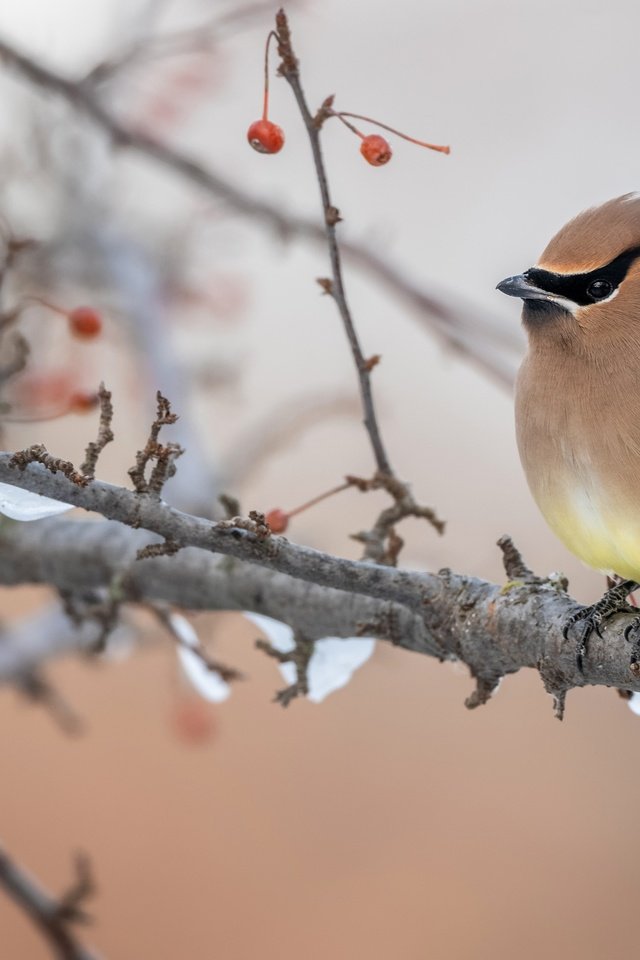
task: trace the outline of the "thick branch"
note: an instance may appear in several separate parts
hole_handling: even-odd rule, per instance
[[[283,537],[260,537],[248,530],[231,525],[228,521],[212,522],[176,510],[159,499],[95,480],[80,486],[60,472],[52,473],[41,463],[32,462],[23,467],[11,466],[12,454],[2,452],[0,456],[0,480],[88,510],[133,527],[142,527],[181,547],[196,546],[206,551],[223,553],[288,574],[298,579],[418,606],[422,600],[415,593],[415,584],[406,590],[407,579],[413,576],[401,571],[387,571],[377,565],[332,557],[310,548],[291,544]]]
[[[375,635],[405,649],[435,657],[462,660],[483,688],[491,687],[499,677],[526,667],[538,669],[547,688],[557,699],[570,688],[593,684],[640,691],[640,679],[629,670],[629,646],[622,633],[632,618],[622,615],[607,626],[604,639],[592,636],[582,675],[577,668],[574,644],[563,639],[562,626],[576,605],[554,582],[510,582],[505,587],[447,571],[435,574],[407,571],[334,557],[275,538],[279,548],[272,557],[256,556],[250,535],[218,539],[221,549],[255,562],[243,563],[205,553],[202,549],[185,549],[175,556],[134,562],[135,552],[151,540],[148,534],[113,523],[89,523],[59,518],[33,524],[13,524],[0,539],[0,580],[3,584],[48,583],[69,592],[108,587],[118,574],[124,600],[162,600],[187,609],[252,610],[285,621],[311,639],[332,636]],[[60,645],[49,650],[26,648],[8,636],[0,646],[0,679],[11,680],[43,659],[74,649],[69,637],[59,635]],[[167,513],[166,522],[181,526],[181,517],[157,501],[154,510]],[[194,522],[210,529],[212,525],[187,517],[186,532]],[[77,649],[86,649],[87,637],[78,633]]]

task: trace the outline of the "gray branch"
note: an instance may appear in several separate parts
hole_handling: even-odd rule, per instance
[[[577,668],[575,644],[563,638],[562,627],[577,605],[557,583],[540,580],[527,573],[503,586],[449,571],[430,573],[410,571],[337,557],[273,536],[262,539],[250,530],[185,515],[161,501],[98,481],[80,487],[59,473],[52,475],[41,464],[29,464],[24,471],[9,466],[10,454],[0,454],[0,479],[99,513],[113,522],[83,522],[61,517],[37,523],[8,525],[0,538],[0,580],[3,584],[46,583],[69,592],[110,586],[117,576],[126,600],[162,600],[186,609],[251,610],[283,620],[309,637],[374,635],[408,650],[444,659],[457,659],[467,664],[479,687],[469,703],[470,707],[485,701],[500,677],[525,667],[537,669],[559,707],[569,689],[587,685],[603,685],[640,692],[640,678],[630,670],[630,648],[623,635],[631,617],[619,616],[605,630],[604,638],[592,636],[582,674]],[[174,556],[134,560],[139,549],[160,537],[184,548]],[[10,680],[20,662],[20,654],[7,642],[0,650],[0,676]],[[78,649],[85,647],[87,638],[78,634]],[[63,651],[50,649],[51,656]]]

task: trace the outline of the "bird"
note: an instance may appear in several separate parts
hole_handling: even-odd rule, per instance
[[[515,410],[517,445],[529,488],[546,522],[568,549],[587,565],[606,574],[614,583],[601,600],[572,614],[564,626],[565,638],[577,631],[577,662],[582,671],[589,635],[616,612],[633,611],[626,599],[640,585],[640,193],[629,193],[580,212],[553,236],[535,265],[519,275],[508,277],[496,286],[500,292],[523,300],[522,319],[529,345],[516,379]],[[636,644],[635,660],[640,653],[640,620],[637,616],[624,634]]]

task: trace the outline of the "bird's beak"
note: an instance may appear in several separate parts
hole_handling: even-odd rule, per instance
[[[507,278],[498,284],[496,289],[509,296],[518,297],[524,300],[541,300],[552,301],[556,298],[551,294],[533,285],[528,279],[526,274],[521,274]]]

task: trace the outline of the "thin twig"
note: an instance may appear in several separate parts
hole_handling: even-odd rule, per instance
[[[172,443],[163,444],[159,442],[159,434],[162,427],[168,425],[173,425],[179,417],[171,411],[170,402],[158,390],[157,395],[157,408],[156,417],[151,426],[149,436],[144,448],[136,453],[136,461],[134,466],[130,468],[128,472],[137,493],[159,497],[165,484],[175,473],[175,461],[184,451],[178,444]],[[156,461],[148,478],[145,474],[150,461]]]
[[[295,629],[294,634],[295,647],[290,651],[286,652],[278,651],[270,642],[260,639],[256,640],[255,646],[268,656],[275,659],[281,664],[292,663],[296,670],[296,680],[285,688],[278,690],[274,697],[274,702],[279,704],[284,708],[288,707],[293,700],[301,696],[306,696],[309,691],[308,671],[310,662],[315,650],[315,643],[304,635],[301,631]]]
[[[77,486],[84,487],[89,483],[91,478],[79,472],[71,462],[56,457],[48,452],[43,444],[34,444],[24,450],[15,453],[11,459],[11,465],[24,471],[29,464],[40,463],[52,474],[61,473]]]
[[[104,383],[100,383],[98,394],[100,406],[100,413],[98,435],[96,440],[89,443],[86,449],[84,461],[80,469],[84,475],[94,478],[98,459],[105,446],[114,440],[114,435],[111,427],[113,416],[113,406],[111,401],[112,393],[105,388]]]
[[[395,565],[404,541],[396,534],[394,524],[408,516],[424,518],[441,534],[445,527],[432,508],[419,505],[413,497],[407,484],[397,478],[386,451],[376,414],[371,381],[371,372],[380,360],[379,356],[365,357],[347,300],[336,228],[341,218],[338,210],[332,202],[320,139],[322,123],[332,112],[333,97],[328,97],[314,117],[310,111],[302,88],[298,60],[293,50],[289,25],[284,10],[280,9],[276,15],[276,27],[281,64],[279,71],[292,89],[308,134],[320,191],[332,278],[320,278],[318,282],[324,291],[333,298],[341,317],[358,375],[365,426],[373,452],[376,465],[375,476],[369,484],[363,482],[359,488],[363,490],[378,488],[384,489],[394,501],[393,507],[381,513],[371,530],[356,536],[365,546],[365,557],[380,563]]]
[[[210,656],[200,642],[196,645],[189,645],[176,627],[175,615],[168,606],[160,603],[147,603],[147,607],[152,613],[178,646],[188,651],[198,658],[206,670],[218,674],[224,682],[231,683],[245,679],[244,674],[235,668],[229,666]]]
[[[371,384],[370,369],[360,343],[348,303],[342,272],[341,257],[336,234],[336,226],[340,219],[339,211],[332,203],[320,140],[320,130],[309,109],[301,84],[298,62],[292,47],[289,27],[285,13],[281,8],[276,15],[276,27],[278,39],[278,52],[282,61],[279,71],[291,87],[305,124],[310,143],[320,191],[324,217],[325,231],[333,280],[323,288],[333,297],[340,314],[358,373],[365,427],[369,436],[378,471],[385,474],[392,474],[392,470],[377,421]]]

